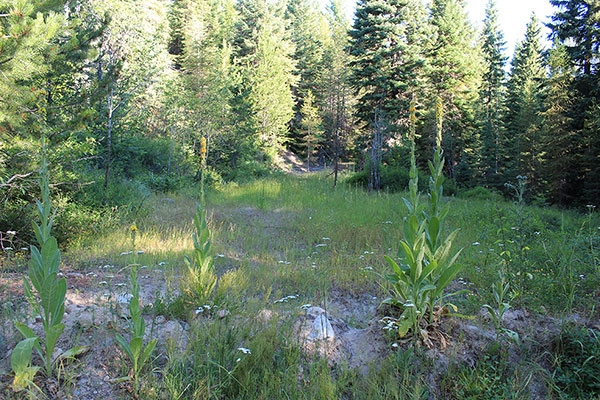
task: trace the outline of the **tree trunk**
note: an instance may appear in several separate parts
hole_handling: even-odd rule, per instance
[[[106,203],[106,196],[109,178],[111,158],[111,152],[112,130],[112,125],[113,103],[113,89],[111,88],[110,96],[108,101],[109,109],[108,124],[107,147],[107,157],[105,173],[105,179],[103,191],[103,197],[102,204],[105,205]]]
[[[171,165],[172,156],[174,148],[175,140],[175,135],[173,130],[171,127],[172,142],[169,155],[168,162],[168,166],[167,175],[170,175]]]

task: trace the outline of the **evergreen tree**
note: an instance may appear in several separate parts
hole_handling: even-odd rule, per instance
[[[235,31],[233,46],[233,55],[236,59],[237,63],[241,64],[245,62],[255,54],[257,50],[258,38],[259,32],[269,13],[268,6],[265,0],[240,0],[236,2],[236,10],[239,17],[235,23],[234,27]]]
[[[65,16],[61,13],[66,1],[23,0],[16,2],[9,0],[0,0],[0,133],[4,134],[8,132],[14,133],[15,128],[32,118],[40,120],[44,118],[31,110],[37,110],[36,105],[40,96],[43,96],[43,89],[36,85],[34,79],[42,77],[50,70],[46,58],[57,50],[52,47],[65,23]]]
[[[351,62],[352,74],[350,78],[358,98],[355,112],[357,117],[373,136],[370,141],[370,187],[378,190],[379,172],[383,148],[388,145],[389,140],[398,134],[402,127],[408,127],[408,105],[415,94],[419,92],[424,75],[426,43],[429,31],[424,6],[419,0],[362,0],[358,3],[354,24],[350,34],[349,54],[353,57]]]
[[[583,186],[584,194],[582,199],[584,204],[590,204],[600,206],[600,102],[594,99],[587,112],[583,132],[586,142],[584,142],[585,150],[583,156],[584,184]]]
[[[426,35],[428,31],[425,11],[421,2],[417,0],[361,0],[357,6],[355,21],[350,34],[351,38],[349,52],[354,58],[351,62],[352,72],[351,80],[359,97],[359,102],[356,112],[361,121],[369,126],[374,124],[374,110],[378,109],[382,114],[386,125],[399,126],[403,117],[405,125],[408,120],[406,113],[412,94],[417,91],[422,80],[425,61]]]
[[[231,123],[232,118],[231,103],[233,99],[233,88],[237,81],[237,75],[231,62],[234,15],[233,1],[225,0],[204,0],[192,2],[188,7],[187,22],[183,27],[184,55],[182,63],[184,81],[187,93],[182,109],[194,114],[189,118],[189,128],[195,144],[199,141],[201,136],[208,140],[208,145],[212,147],[214,143],[220,143],[219,148],[212,149],[209,153],[211,163],[232,165],[238,157],[237,153],[245,147],[246,143],[238,138],[232,137]],[[199,150],[198,146],[193,146],[194,150]],[[237,139],[238,146],[233,145]]]
[[[570,166],[575,170],[566,186],[568,191],[565,196],[582,201],[595,197],[586,192],[590,186],[589,180],[600,181],[600,176],[590,171],[598,171],[595,164],[597,159],[595,152],[598,132],[589,127],[596,126],[593,116],[595,112],[594,108],[600,101],[600,72],[598,65],[600,58],[599,50],[600,42],[600,0],[551,0],[551,3],[559,8],[549,25],[552,30],[552,36],[563,45],[575,68],[575,77],[571,89],[575,94],[571,112],[574,133],[578,138],[579,147],[571,158],[575,162]]]
[[[547,197],[552,203],[566,205],[574,200],[571,194],[575,191],[574,184],[577,180],[577,172],[579,145],[579,136],[574,129],[574,122],[572,116],[572,109],[575,99],[571,90],[573,82],[573,68],[565,47],[555,40],[554,47],[548,51],[548,61],[549,75],[545,89],[544,110],[541,114],[543,121],[541,134],[543,147],[544,165],[542,176],[546,183]]]
[[[322,139],[322,130],[321,126],[322,122],[319,114],[319,110],[314,106],[314,98],[311,91],[309,90],[304,100],[301,110],[302,121],[301,124],[304,130],[303,143],[306,150],[307,162],[307,168],[310,172],[310,164],[311,158]]]
[[[558,39],[565,44],[567,52],[575,64],[581,71],[585,75],[591,75],[595,66],[599,61],[598,57],[600,42],[600,0],[550,0],[551,4],[560,9],[552,18],[553,22],[547,25],[552,29],[552,36]]]
[[[298,77],[298,81],[292,88],[295,99],[295,115],[290,124],[291,149],[297,149],[293,142],[302,136],[301,115],[301,108],[308,92],[311,91],[313,95],[313,100],[319,109],[322,105],[323,95],[320,81],[324,66],[323,61],[325,45],[330,35],[327,22],[313,3],[308,0],[290,0],[287,4],[285,16],[289,22],[288,29],[290,39],[294,46],[294,52],[293,57],[296,67],[295,73]]]
[[[435,39],[430,52],[429,81],[432,88],[432,95],[440,97],[445,107],[444,144],[450,177],[461,183],[469,183],[473,181],[478,163],[480,140],[477,127],[476,118],[478,95],[481,82],[482,62],[481,50],[476,43],[474,30],[468,20],[464,0],[433,0],[431,7],[431,22],[436,31]],[[433,136],[434,118],[430,114],[429,124]],[[433,109],[434,100],[430,96],[428,109]]]
[[[184,55],[185,41],[186,14],[190,13],[187,7],[187,0],[173,0],[170,7],[169,15],[170,38],[168,48],[169,52],[174,58],[175,63],[174,65],[176,69],[180,69],[182,66],[182,59]]]
[[[514,180],[517,175],[527,176],[531,189],[538,194],[544,184],[540,179],[540,170],[543,153],[540,134],[541,125],[540,116],[542,109],[542,86],[544,82],[545,72],[540,37],[541,29],[537,19],[534,14],[528,24],[524,40],[517,45],[512,63],[511,73],[508,85],[507,110],[505,121],[507,136],[505,143],[508,153],[506,176],[510,180]]]
[[[343,12],[340,0],[332,0],[328,8],[329,24],[331,35],[330,40],[326,43],[324,55],[324,69],[320,79],[323,89],[323,123],[325,138],[324,148],[327,155],[333,161],[334,175],[334,185],[336,185],[341,160],[347,157],[347,152],[355,129],[352,116],[353,112],[354,99],[349,81],[350,73],[350,55],[344,50],[348,47],[349,38],[347,33],[350,25]]]
[[[272,14],[260,29],[257,44],[256,54],[253,59],[253,68],[248,71],[249,77],[249,99],[252,111],[252,119],[259,144],[269,157],[274,157],[277,151],[285,140],[288,129],[288,123],[293,117],[294,99],[290,88],[296,83],[296,78],[293,74],[294,66],[292,58],[293,45],[285,39],[285,31],[283,27],[283,20]]]
[[[502,120],[504,97],[505,66],[506,58],[503,54],[505,43],[503,35],[498,25],[498,13],[495,0],[488,0],[482,35],[482,51],[484,59],[484,70],[480,95],[482,105],[481,130],[481,163],[484,182],[489,185],[496,186],[503,184],[499,175],[502,167],[501,162],[502,157],[501,150],[501,135],[503,131]]]

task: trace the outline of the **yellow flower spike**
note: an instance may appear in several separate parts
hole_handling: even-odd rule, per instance
[[[409,111],[410,115],[410,120],[411,124],[416,124],[417,119],[416,114],[416,110],[415,101],[413,100],[411,100]]]
[[[135,223],[130,226],[130,231],[133,232],[137,232],[138,230],[138,229]]]
[[[436,121],[437,125],[436,144],[438,148],[441,147],[442,138],[443,122],[444,108],[443,104],[442,99],[438,96],[436,100]]]
[[[201,154],[201,159],[202,165],[205,165],[206,161],[206,156],[207,150],[206,143],[206,139],[207,138],[203,137],[201,139],[201,146],[200,150]]]

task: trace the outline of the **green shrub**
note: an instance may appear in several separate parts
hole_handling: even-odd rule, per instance
[[[381,189],[392,192],[407,191],[410,179],[409,172],[406,168],[396,166],[384,165],[381,168]],[[351,186],[359,186],[367,189],[368,185],[370,171],[365,169],[350,176],[345,182]],[[419,181],[419,192],[425,192],[428,190],[429,180],[429,175],[422,171],[418,171]],[[445,180],[443,185],[445,195],[451,196],[457,194],[457,187],[453,180]]]
[[[265,177],[272,176],[277,170],[270,165],[252,160],[250,160],[239,164],[237,167],[230,171],[223,171],[223,177],[228,181],[246,182]]]
[[[183,185],[183,180],[176,176],[172,176],[164,174],[157,174],[150,172],[141,179],[144,184],[152,190],[156,192],[173,192],[179,190]]]
[[[563,331],[554,344],[555,366],[553,373],[554,381],[559,389],[572,398],[587,399],[600,395],[600,332],[590,329],[568,325]]]
[[[479,186],[465,190],[461,190],[459,193],[459,197],[467,199],[486,200],[494,201],[498,201],[502,200],[502,195],[494,190],[484,187]]]

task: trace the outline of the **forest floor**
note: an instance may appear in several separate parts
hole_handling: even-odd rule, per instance
[[[464,267],[451,290],[469,289],[455,300],[460,312],[470,319],[449,318],[435,328],[444,334],[442,342],[415,348],[385,329],[382,319],[393,312],[380,304],[389,294],[382,277],[387,268],[382,256],[395,254],[401,234],[399,227],[406,210],[399,194],[369,194],[358,188],[334,187],[324,173],[263,179],[247,184],[230,184],[209,192],[208,203],[218,285],[206,304],[190,304],[181,294],[185,256],[192,250],[193,217],[197,197],[186,195],[158,195],[149,202],[146,213],[116,229],[68,245],[61,270],[68,283],[64,334],[58,344],[60,350],[83,344],[90,349],[75,362],[60,366],[58,379],[39,378],[36,382],[48,398],[91,399],[145,398],[152,399],[256,398],[349,399],[480,399],[499,398],[532,399],[561,398],[564,389],[555,378],[558,339],[570,325],[599,330],[600,275],[594,248],[598,245],[597,216],[528,206],[524,210],[497,198],[450,198],[449,229],[461,228],[454,247],[464,249],[460,259]],[[41,322],[26,319],[22,288],[25,258],[15,258],[14,265],[0,274],[0,398],[24,398],[24,394],[10,392],[10,353],[19,338],[12,322],[25,321],[39,333]],[[123,378],[130,374],[130,363],[115,343],[115,333],[126,335],[130,265],[139,264],[139,280],[148,340],[158,338],[158,345],[138,393]],[[498,266],[507,263],[527,276],[510,293],[511,310],[504,315],[503,326],[519,334],[518,342],[496,334],[493,324],[481,305],[492,302],[491,284],[497,279]],[[316,320],[330,322],[325,339],[313,339]],[[132,222],[140,228],[134,244],[128,227]],[[519,255],[508,260],[506,250]]]

